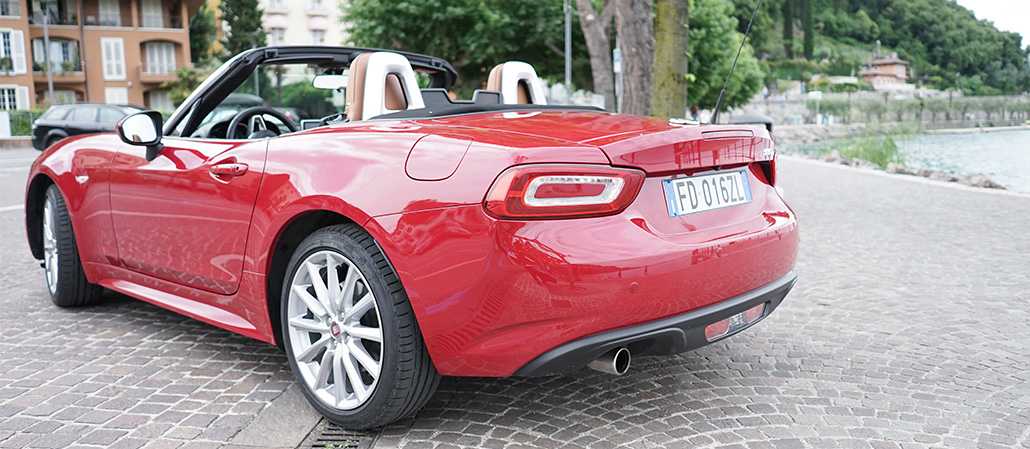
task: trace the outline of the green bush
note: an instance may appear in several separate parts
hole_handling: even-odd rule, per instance
[[[893,135],[884,135],[882,136],[871,136],[859,138],[846,142],[842,142],[841,146],[837,149],[844,157],[862,159],[873,163],[883,168],[892,162],[900,165],[904,165],[904,161],[898,149]]]
[[[8,111],[10,119],[11,131],[11,136],[31,136],[32,132],[32,124],[46,109],[32,109],[30,110],[14,110]]]

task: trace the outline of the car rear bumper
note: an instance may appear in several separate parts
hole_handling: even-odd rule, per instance
[[[764,188],[750,206],[719,210],[671,221],[660,198],[655,212],[632,207],[620,215],[577,220],[521,222],[495,220],[487,216],[480,204],[430,210],[377,218],[369,227],[393,263],[406,290],[433,362],[441,374],[455,376],[509,376],[555,348],[593,336],[680,316],[713,307],[775,282],[793,271],[800,236],[794,215],[771,188]],[[676,233],[662,220],[689,225],[697,222],[699,228]]]
[[[692,350],[713,343],[706,338],[705,327],[761,304],[767,304],[761,318],[714,341],[736,334],[762,320],[775,310],[795,284],[797,277],[796,272],[792,272],[762,287],[707,307],[680,315],[598,334],[567,343],[545,352],[516,371],[513,376],[544,376],[565,374],[581,369],[593,360],[614,349],[622,347],[628,348],[633,355],[668,355]]]

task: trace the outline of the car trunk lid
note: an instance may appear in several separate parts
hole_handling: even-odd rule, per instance
[[[737,165],[773,159],[772,141],[767,131],[762,127],[701,125],[681,120],[614,114],[601,111],[530,111],[504,112],[438,119],[433,121],[456,127],[471,127],[529,135],[599,147],[614,165],[640,168],[650,175],[691,172],[703,168]]]

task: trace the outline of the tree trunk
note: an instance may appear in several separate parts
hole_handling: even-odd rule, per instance
[[[606,0],[600,14],[596,12],[591,4],[591,0],[576,0],[577,9],[583,34],[587,44],[591,67],[594,92],[605,97],[605,110],[616,111],[616,100],[614,88],[614,82],[611,47],[609,37],[609,25],[614,14],[614,5]]]
[[[616,28],[622,52],[623,99],[620,112],[638,115],[648,115],[650,111],[652,73],[654,58],[654,24],[652,0],[616,0],[615,15]]]
[[[685,76],[688,72],[688,59],[685,51],[688,47],[688,33],[689,13],[688,2],[680,0],[655,0],[655,40],[654,73],[651,97],[651,114],[657,117],[686,117],[688,86]]]
[[[801,18],[803,25],[803,30],[804,34],[803,39],[803,47],[804,57],[808,60],[812,60],[814,53],[814,40],[815,34],[814,30],[813,9],[812,0],[801,0]]]
[[[783,44],[785,48],[787,59],[794,59],[793,49],[794,29],[793,30],[794,20],[794,15],[793,0],[785,0],[782,5],[783,27]]]

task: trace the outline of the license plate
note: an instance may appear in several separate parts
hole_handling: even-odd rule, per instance
[[[748,177],[745,170],[672,179],[663,181],[667,204],[670,217],[674,217],[702,212],[749,203],[752,201]]]

